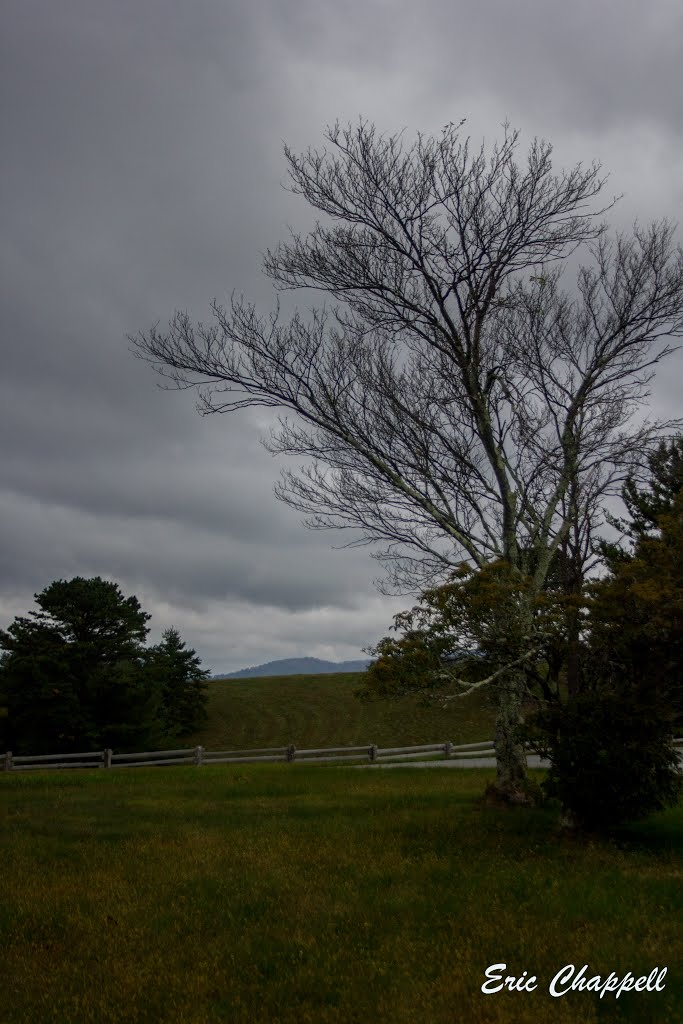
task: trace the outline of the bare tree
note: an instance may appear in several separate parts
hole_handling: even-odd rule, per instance
[[[305,513],[312,529],[355,528],[355,544],[385,542],[375,554],[387,571],[387,587],[416,590],[439,581],[464,560],[479,568],[501,558],[519,574],[529,574],[533,554],[532,593],[542,589],[554,551],[571,539],[572,524],[584,523],[633,466],[635,456],[669,427],[662,423],[631,424],[634,412],[647,400],[654,365],[674,349],[662,339],[683,333],[683,253],[674,244],[674,227],[665,221],[610,239],[600,218],[614,204],[594,205],[605,184],[598,164],[553,174],[550,144],[534,140],[523,167],[515,161],[519,135],[506,125],[502,142],[473,151],[458,125],[448,124],[437,138],[419,135],[412,145],[361,120],[357,125],[327,127],[328,148],[297,155],[285,147],[292,190],[326,217],[307,236],[295,235],[265,256],[264,271],[279,290],[315,289],[335,300],[284,320],[278,308],[266,317],[234,294],[228,310],[213,302],[213,323],[194,327],[186,313],[176,312],[166,332],[156,327],[130,338],[137,352],[181,388],[200,384],[200,412],[221,412],[259,405],[286,411],[266,443],[271,451],[311,460],[298,475],[285,470],[276,496]],[[524,686],[517,656],[506,672],[498,673],[497,784],[502,795],[518,796],[525,779],[525,757],[516,737]],[[563,266],[579,247],[588,258],[571,293],[561,289]],[[520,606],[514,632],[523,631],[530,611]]]

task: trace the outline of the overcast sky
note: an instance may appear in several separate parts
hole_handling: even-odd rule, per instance
[[[466,117],[473,138],[495,138],[505,118],[522,131],[523,150],[535,134],[553,142],[557,166],[599,159],[610,174],[609,193],[626,193],[612,221],[681,217],[683,198],[683,9],[680,0],[575,0],[571,3],[543,0],[421,0],[243,0],[4,0],[2,14],[0,74],[2,201],[1,267],[2,309],[0,529],[0,627],[33,606],[33,595],[57,578],[102,575],[137,595],[152,618],[151,641],[173,624],[212,671],[229,671],[272,659],[306,654],[338,660],[353,658],[387,631],[394,613],[410,602],[380,597],[371,582],[379,571],[366,550],[333,550],[345,537],[307,532],[296,514],[271,494],[281,467],[259,444],[259,417],[251,412],[200,418],[192,394],[159,390],[157,374],[130,354],[125,335],[169,318],[177,307],[206,319],[211,298],[225,299],[234,288],[269,309],[273,293],[260,268],[260,253],[286,235],[286,224],[308,224],[306,206],[284,191],[283,141],[298,150],[320,143],[326,123],[366,116],[384,130],[438,132],[445,123]],[[653,396],[659,412],[678,414],[683,373],[680,353],[660,373]]]

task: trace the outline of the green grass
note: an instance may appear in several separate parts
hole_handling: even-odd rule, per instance
[[[2,894],[0,914],[0,1019],[3,1024],[106,1024],[113,1022],[201,1024],[342,1024],[447,1024],[654,1022],[683,1022],[682,891],[683,805],[605,842],[573,842],[556,835],[550,811],[522,809],[506,812],[484,806],[479,797],[492,772],[441,769],[359,770],[350,767],[238,766],[0,775]],[[583,992],[552,1000],[546,985],[566,963],[588,964],[592,973],[648,973],[657,966],[670,968],[664,992],[599,997]],[[540,979],[536,993],[481,994],[486,966],[505,961],[512,974],[528,969]]]
[[[416,698],[366,703],[353,696],[362,683],[362,676],[354,674],[333,675],[274,677],[239,680],[214,680],[209,683],[209,716],[207,726],[188,740],[188,745],[200,744],[209,750],[243,749],[294,744],[301,748],[345,745],[376,744],[380,746],[417,744],[450,740],[457,744],[492,739],[495,710],[488,695],[479,691],[452,703],[445,709],[438,706],[423,707]]]

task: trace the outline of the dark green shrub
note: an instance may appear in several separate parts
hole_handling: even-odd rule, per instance
[[[622,693],[604,692],[583,693],[569,703],[547,706],[536,714],[526,735],[550,762],[550,769],[543,785],[546,795],[560,799],[567,820],[579,827],[591,831],[603,831],[622,822],[637,820],[676,803],[681,794],[682,779],[679,770],[678,756],[672,744],[671,716],[666,706],[655,695],[635,692]]]

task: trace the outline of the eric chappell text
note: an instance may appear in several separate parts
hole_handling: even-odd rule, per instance
[[[629,971],[623,977],[612,971],[607,976],[597,975],[588,976],[589,968],[587,964],[578,969],[572,964],[567,964],[556,973],[548,985],[548,991],[551,996],[559,998],[576,991],[589,991],[597,993],[601,999],[608,994],[613,994],[616,999],[627,991],[644,992],[662,992],[665,986],[664,981],[668,968],[654,967],[649,974],[636,977]],[[502,991],[525,992],[535,991],[539,985],[537,977],[525,970],[519,975],[506,975],[507,966],[504,962],[488,966],[485,972],[486,981],[481,987],[482,994],[491,995]]]

